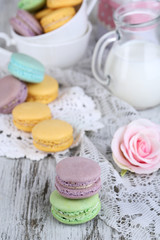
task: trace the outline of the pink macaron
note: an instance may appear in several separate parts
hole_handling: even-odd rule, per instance
[[[16,16],[11,18],[10,20],[10,24],[11,24],[14,30],[14,31],[23,36],[34,36],[42,34],[43,32],[42,28],[40,24],[35,17],[28,12],[24,10],[21,10],[19,9]]]
[[[82,157],[70,157],[63,160],[57,164],[56,169],[56,175],[57,173],[56,179],[55,186],[58,192],[63,196],[67,198],[74,199],[88,198],[89,197],[96,194],[100,189],[101,187],[101,182],[100,178],[101,172],[99,165],[97,163],[90,159]]]
[[[16,78],[10,75],[0,79],[0,113],[8,114],[12,112],[13,108],[17,105],[25,101],[27,97],[27,88],[26,84],[20,81]]]

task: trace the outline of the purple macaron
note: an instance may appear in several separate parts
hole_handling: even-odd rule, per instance
[[[0,113],[8,114],[12,112],[13,108],[17,105],[25,101],[27,97],[27,88],[26,84],[20,81],[16,78],[10,75],[0,79]]]
[[[23,36],[34,36],[42,34],[43,32],[42,28],[40,24],[35,17],[26,11],[24,10],[20,10],[20,8],[17,12],[17,16],[10,19],[10,23],[12,26],[14,30],[14,31]]]
[[[63,196],[67,198],[74,199],[78,199],[87,198],[93,195],[94,195],[100,190],[101,186],[101,182],[100,178],[101,172],[99,165],[95,162],[93,160],[81,157],[70,157],[63,160],[57,164],[56,168],[56,172],[57,176],[56,177],[55,186],[58,192]]]

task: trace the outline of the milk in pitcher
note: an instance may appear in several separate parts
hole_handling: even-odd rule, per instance
[[[156,44],[146,41],[135,40],[131,40],[123,44],[115,44],[109,53],[105,65],[105,76],[109,76],[110,80],[109,88],[114,95],[126,101],[133,106],[138,109],[143,109],[154,106],[160,103],[160,46]]]

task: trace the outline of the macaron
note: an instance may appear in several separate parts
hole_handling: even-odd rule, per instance
[[[20,104],[15,107],[12,112],[13,120],[14,125],[20,130],[27,132],[31,132],[33,127],[38,123],[44,120],[52,118],[50,108],[46,105],[41,103],[35,102],[26,102],[21,104]]]
[[[10,23],[13,28],[15,32],[23,36],[34,36],[39,35],[43,33],[43,30],[40,24],[35,17],[26,11],[22,10],[19,9],[16,16],[11,18],[10,21]]]
[[[43,151],[48,152],[57,152],[62,151],[68,148],[72,145],[73,141],[73,130],[72,126],[68,123],[64,121],[56,119],[53,119],[49,120],[43,121],[39,123],[32,129],[33,143],[36,148]]]
[[[35,101],[47,104],[51,102],[57,98],[58,94],[58,84],[57,80],[48,75],[45,75],[44,80],[40,83],[35,84],[29,83],[27,84],[28,90],[28,94],[27,101]]]
[[[48,8],[44,8],[46,9],[42,9],[42,10],[38,12],[34,15],[36,19],[40,20],[42,18],[46,16],[52,12],[53,12],[53,10]]]
[[[76,224],[81,224],[87,222],[91,220],[97,216],[99,212],[101,207],[101,203],[98,194],[95,195],[88,198],[82,199],[68,199],[61,196],[56,190],[51,194],[50,198],[50,202],[52,206],[51,211],[54,217],[59,221],[65,224],[75,225]]]
[[[83,0],[47,0],[47,4],[48,8],[54,9],[59,8],[73,6],[75,6],[82,3]]]
[[[94,161],[90,159],[82,157],[69,157],[59,162],[56,167],[56,172],[57,176],[56,177],[55,186],[58,192],[63,196],[67,198],[76,199],[86,198],[96,194],[100,190],[101,186],[101,182],[100,177],[101,171],[99,165]]]
[[[48,15],[42,18],[40,22],[43,28],[44,32],[46,32],[46,33],[56,29],[60,27],[69,21],[75,14],[75,9],[72,7],[68,7],[66,8],[62,8],[55,10]]]
[[[21,10],[22,9],[32,12],[32,11],[36,11],[40,9],[45,5],[46,1],[47,0],[22,0],[18,2],[18,6]]]
[[[12,112],[13,108],[17,105],[24,102],[26,100],[27,96],[27,85],[20,81],[16,78],[12,76],[7,76],[5,77],[0,79],[0,113],[8,114]]]
[[[37,83],[41,82],[44,78],[44,76],[45,70],[43,65],[37,60],[27,55],[19,53],[13,53],[11,56],[11,58],[8,67],[9,72],[14,76],[18,78],[23,81],[28,82]]]

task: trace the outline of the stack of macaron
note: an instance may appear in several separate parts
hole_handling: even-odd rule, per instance
[[[84,223],[94,218],[98,213],[100,211],[101,205],[98,192],[100,191],[101,186],[101,182],[100,177],[101,173],[99,165],[97,163],[90,159],[82,157],[70,157],[65,159],[64,159],[57,164],[56,169],[56,174],[55,184],[56,190],[52,192],[50,198],[50,202],[52,206],[51,211],[54,217],[61,222],[67,224],[79,224]]]
[[[15,31],[19,34],[23,36],[34,36],[49,32],[54,30],[60,27],[69,21],[76,14],[76,10],[75,6],[76,6],[82,3],[82,0],[62,0],[64,1],[56,0],[33,0],[35,1],[27,0],[21,0],[18,4],[18,10],[16,16],[10,19],[10,23]]]
[[[51,102],[57,98],[59,86],[57,80],[45,74],[45,70],[43,65],[35,59],[27,55],[18,53],[13,53],[9,62],[8,69],[11,74],[5,77],[0,79],[0,113],[7,114],[12,113],[14,125],[20,130],[27,132],[32,132],[33,138],[33,142],[34,146],[40,150],[48,152],[53,152],[62,151],[68,148],[72,145],[73,141],[73,130],[72,126],[68,123],[64,121],[56,119],[52,119],[51,110],[47,104]]]

